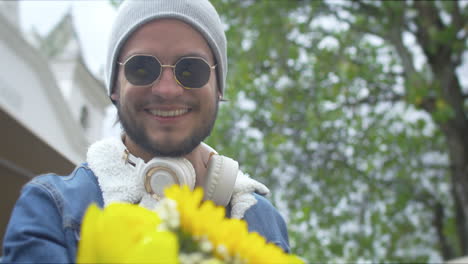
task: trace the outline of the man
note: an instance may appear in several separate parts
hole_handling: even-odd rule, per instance
[[[250,231],[258,232],[271,242],[289,251],[287,233],[284,220],[266,199],[255,193],[266,194],[269,189],[240,172],[235,161],[219,155],[202,141],[210,134],[217,116],[218,104],[224,93],[227,68],[226,41],[219,16],[208,0],[153,0],[149,1],[125,1],[120,8],[111,35],[107,63],[107,87],[111,100],[115,104],[124,132],[121,139],[106,139],[93,144],[88,151],[87,162],[78,167],[68,176],[44,175],[37,177],[25,186],[15,207],[5,236],[3,253],[5,262],[71,262],[75,260],[82,216],[91,202],[103,206],[115,201],[135,203],[151,208],[163,194],[163,187],[176,183],[203,187],[207,198],[227,207],[227,216],[246,219]]]

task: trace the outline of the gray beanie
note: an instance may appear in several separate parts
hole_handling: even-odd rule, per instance
[[[121,49],[130,35],[143,25],[157,19],[168,18],[172,18],[180,20],[190,25],[202,34],[211,49],[217,64],[216,70],[219,90],[224,93],[226,79],[227,69],[226,39],[221,21],[216,10],[208,0],[127,0],[122,3],[118,10],[116,18],[111,32],[106,64],[106,86],[109,97],[114,89],[117,72],[117,62],[119,55]]]

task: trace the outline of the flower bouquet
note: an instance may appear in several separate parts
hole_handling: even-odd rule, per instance
[[[175,185],[165,190],[165,198],[160,201],[154,211],[136,205],[124,203],[114,203],[101,210],[95,204],[89,207],[83,219],[81,233],[81,239],[78,246],[77,263],[202,263],[206,264],[227,263],[304,263],[296,256],[287,254],[274,244],[268,243],[262,236],[253,232],[249,233],[245,221],[237,219],[229,219],[225,217],[225,209],[216,205],[211,201],[202,201],[203,193],[202,189],[198,188],[192,191],[186,186],[182,187]]]

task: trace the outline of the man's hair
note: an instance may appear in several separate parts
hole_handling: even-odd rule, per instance
[[[109,96],[114,92],[116,81],[116,76],[118,75],[117,64],[121,49],[124,45],[126,41],[137,29],[146,24],[157,19],[170,18],[182,21],[190,25],[200,33],[206,40],[213,54],[217,64],[216,71],[219,91],[224,95],[227,71],[227,62],[226,39],[221,20],[216,10],[208,0],[127,0],[122,3],[119,8],[112,29],[108,49],[106,65],[106,86]]]

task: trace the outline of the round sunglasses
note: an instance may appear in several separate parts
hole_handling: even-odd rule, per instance
[[[124,74],[126,78],[132,85],[139,86],[145,86],[150,85],[157,81],[160,78],[163,68],[172,68],[173,70],[174,77],[177,83],[186,89],[199,88],[203,87],[209,80],[212,69],[215,69],[216,65],[210,66],[208,62],[202,58],[198,57],[182,57],[173,65],[163,65],[155,56],[149,55],[134,55],[122,62],[117,63],[124,66]]]

